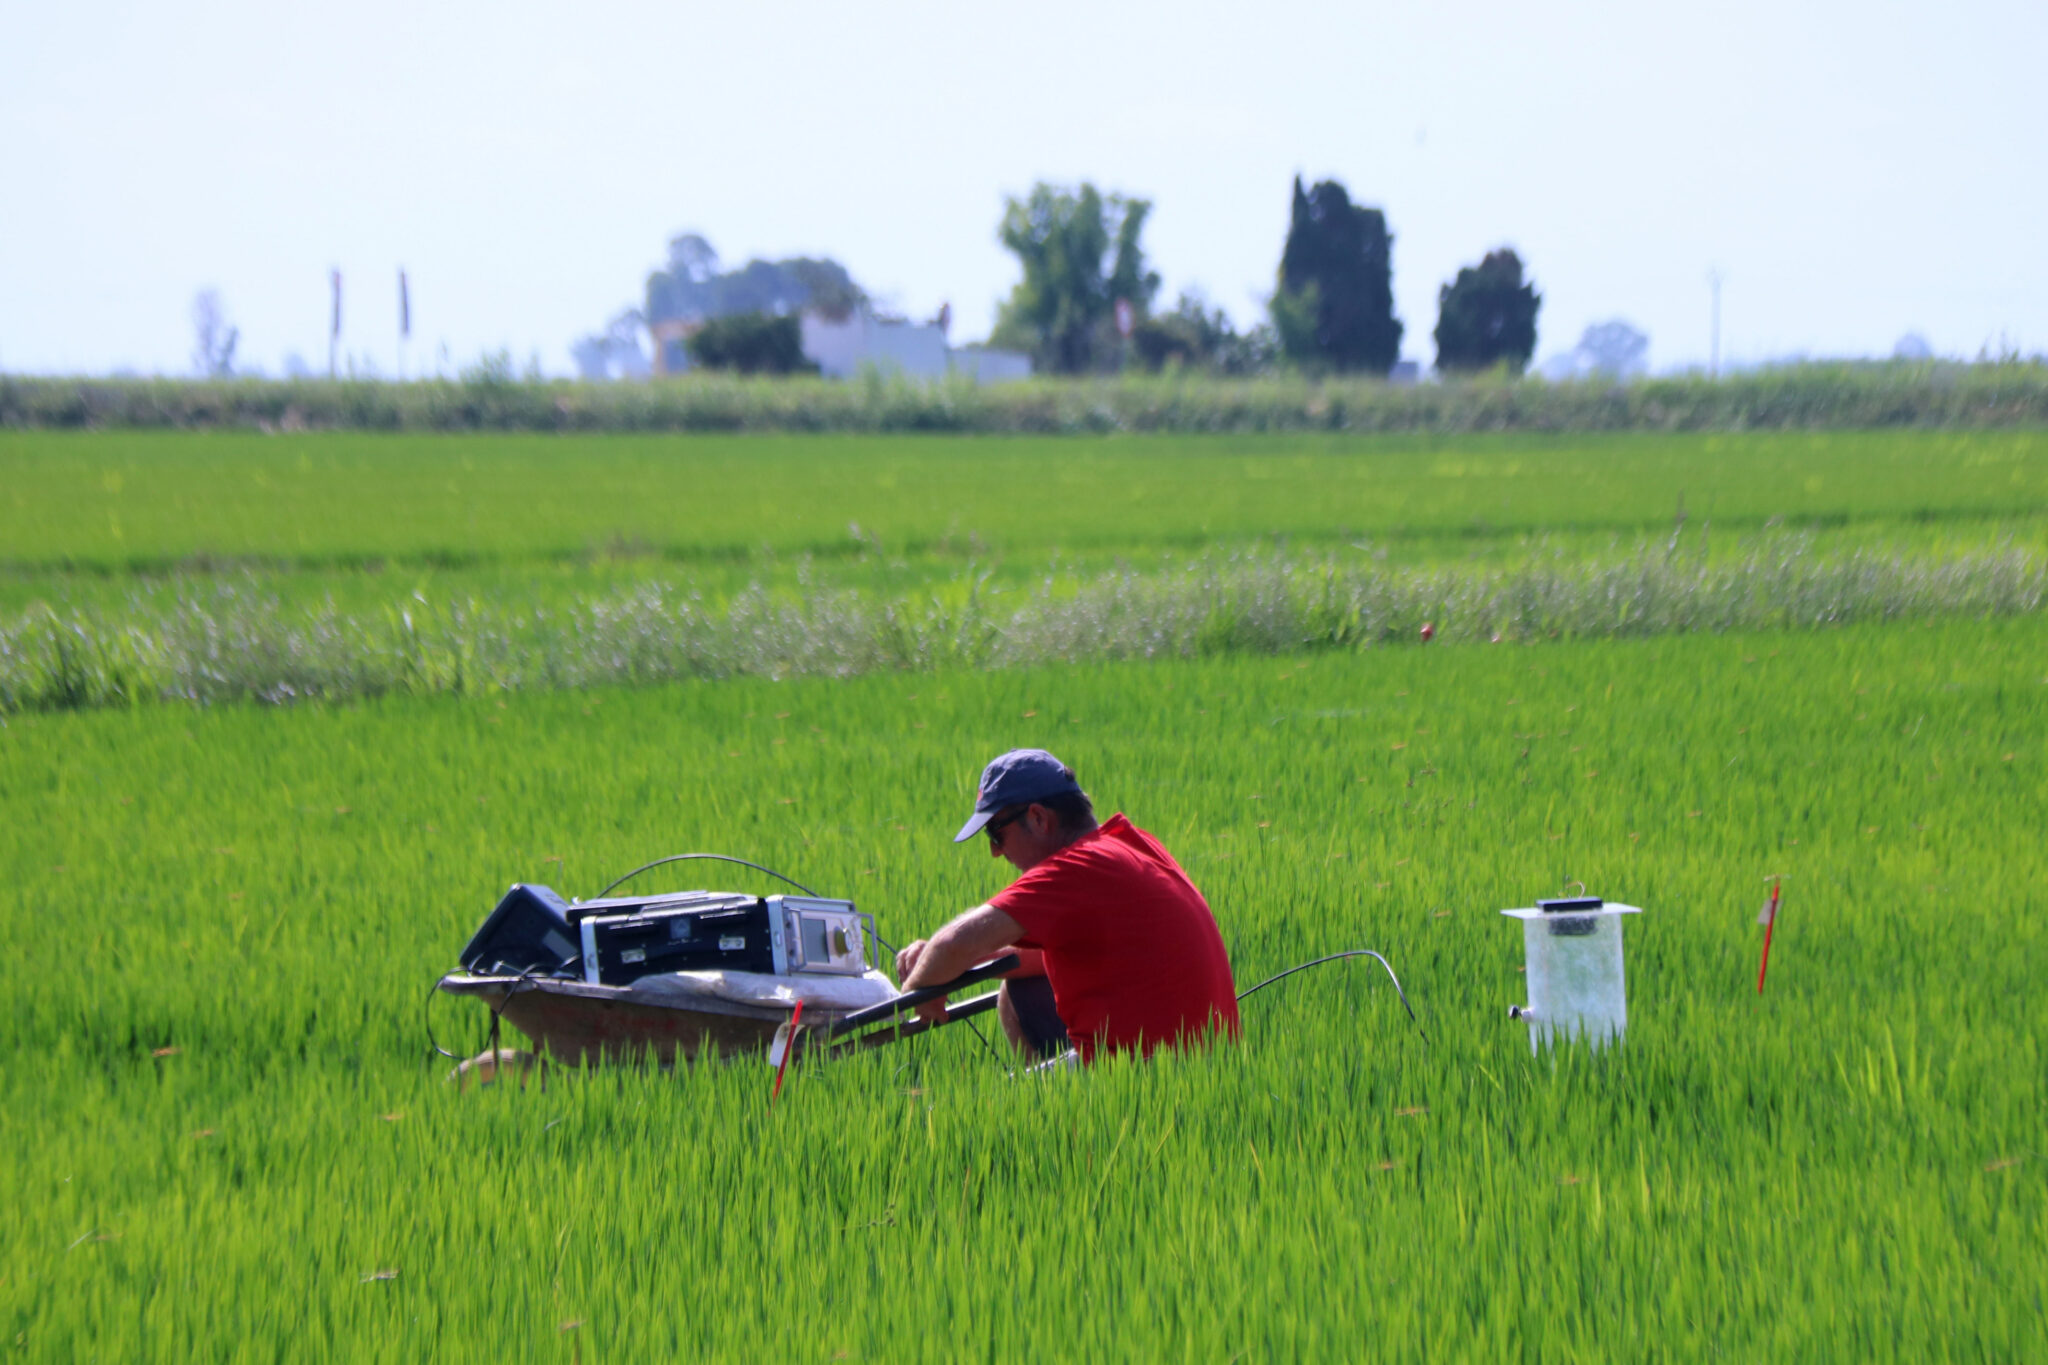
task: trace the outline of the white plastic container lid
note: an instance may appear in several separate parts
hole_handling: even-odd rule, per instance
[[[1586,908],[1564,908],[1567,902],[1555,901],[1547,903],[1554,908],[1529,907],[1501,910],[1502,915],[1526,920],[1531,919],[1556,920],[1586,918],[1608,915],[1644,913],[1640,908],[1616,902],[1604,902],[1589,897]]]

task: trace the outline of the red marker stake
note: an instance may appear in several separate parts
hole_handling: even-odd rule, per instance
[[[783,1084],[784,1074],[796,1046],[797,1034],[805,1001],[799,999],[790,1022],[790,1035],[781,1060],[778,1065],[771,1097],[771,1107],[778,1098]]]
[[[1766,934],[1763,946],[1756,991],[1763,993],[1772,936],[1780,900],[1781,883],[1774,882],[1766,912]]]

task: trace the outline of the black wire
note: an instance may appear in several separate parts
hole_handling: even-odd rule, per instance
[[[440,1046],[431,1025],[431,1003],[440,986],[438,980],[430,989],[423,1003],[423,1019],[431,1050],[446,1058],[459,1062],[468,1061],[467,1057],[450,1052]],[[519,988],[530,983],[536,970],[536,966],[528,966],[507,987],[504,999],[496,1006],[490,1007],[494,1022],[502,1019],[503,1011]]]
[[[1371,957],[1378,961],[1388,975],[1404,1008],[1426,1043],[1427,1037],[1392,967],[1380,953],[1370,948],[1344,951],[1317,958],[1291,967],[1261,981],[1236,996],[1240,1002],[1252,994],[1291,975],[1322,964],[1347,958]]]
[[[504,998],[492,1011],[495,1016],[501,1019],[505,1008],[521,986],[529,984],[538,968],[537,964],[524,968],[507,987]]]
[[[515,980],[508,984],[504,997],[492,1011],[492,1022],[490,1034],[491,1044],[490,1050],[493,1055],[493,1082],[502,1078],[498,1072],[504,1050],[501,1043],[501,1023],[505,1009],[520,987],[530,982],[539,965],[535,964],[523,969]],[[545,1055],[544,1042],[537,1050],[536,1055],[544,1067]]]
[[[974,1020],[970,1018],[965,1020],[984,1047],[996,1061],[999,1066],[1006,1066],[1005,1060],[996,1051],[983,1034]]]
[[[655,860],[636,868],[611,882],[589,899],[594,900],[601,898],[613,889],[641,873],[666,864],[689,860],[717,860],[741,865],[774,877],[813,897],[819,897],[819,893],[774,870],[741,858],[715,853],[684,853]]]
[[[449,1059],[460,1062],[466,1059],[441,1047],[438,1043],[431,1024],[431,1003],[440,990],[439,980],[430,988],[423,1005],[423,1020],[431,1051]]]

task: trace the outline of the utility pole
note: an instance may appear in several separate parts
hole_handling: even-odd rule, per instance
[[[342,275],[339,268],[331,269],[332,303],[329,354],[329,380],[337,378],[337,348],[342,322],[341,308],[342,304]]]
[[[399,329],[396,379],[403,382],[406,345],[410,335],[410,315],[409,284],[406,272],[402,267],[398,273],[399,299]]]
[[[1721,297],[1722,274],[1717,266],[1709,270],[1707,277],[1710,286],[1711,300],[1710,378],[1718,379],[1719,372]]]

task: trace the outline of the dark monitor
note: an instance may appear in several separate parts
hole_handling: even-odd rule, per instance
[[[515,883],[472,938],[458,959],[464,970],[477,975],[551,974],[560,971],[579,955],[577,935],[568,920],[568,905],[550,887]]]

